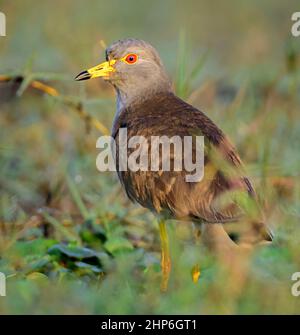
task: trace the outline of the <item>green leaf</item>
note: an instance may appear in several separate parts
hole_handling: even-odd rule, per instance
[[[104,246],[108,252],[114,254],[125,251],[130,251],[134,249],[133,245],[126,239],[122,237],[113,237],[115,238],[111,238],[106,242],[105,242]]]
[[[93,265],[83,262],[78,261],[76,262],[75,263],[75,264],[78,268],[86,270],[89,270],[96,273],[100,273],[104,271],[99,267],[94,265]]]
[[[36,240],[28,241],[17,241],[14,245],[13,249],[10,251],[20,254],[20,256],[29,256],[34,255],[38,257],[39,257],[46,254],[48,249],[57,242],[57,241],[50,239],[34,239]]]
[[[78,260],[83,260],[87,263],[89,263],[93,265],[100,265],[102,260],[103,262],[107,261],[108,257],[107,253],[102,252],[98,252],[88,248],[69,245],[60,244],[56,244],[49,249],[48,252],[50,255],[55,256],[61,260],[74,262]]]
[[[94,257],[97,257],[97,253],[94,251],[90,249],[83,247],[71,246],[60,244],[56,244],[49,249],[48,252],[51,255],[55,255],[62,254],[72,258],[82,259]]]

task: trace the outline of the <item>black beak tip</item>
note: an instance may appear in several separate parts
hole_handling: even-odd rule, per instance
[[[80,81],[87,80],[91,78],[91,75],[87,72],[89,71],[84,70],[86,71],[83,71],[76,76],[75,79],[76,81]]]

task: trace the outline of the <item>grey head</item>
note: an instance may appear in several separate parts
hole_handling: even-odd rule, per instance
[[[91,78],[102,77],[113,85],[116,90],[118,98],[118,102],[123,106],[132,103],[133,101],[149,97],[155,93],[162,91],[172,91],[171,83],[165,70],[161,60],[156,50],[148,43],[142,40],[129,38],[113,42],[106,50],[106,62],[103,63],[79,74],[76,78],[78,80],[83,80]]]

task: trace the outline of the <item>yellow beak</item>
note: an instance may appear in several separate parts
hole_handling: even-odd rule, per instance
[[[114,67],[113,66],[116,62],[116,60],[111,60],[102,63],[98,65],[87,70],[83,71],[76,76],[75,80],[79,81],[100,77],[109,77],[111,73],[116,71]]]

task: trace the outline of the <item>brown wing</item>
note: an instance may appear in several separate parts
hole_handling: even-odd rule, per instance
[[[205,114],[186,103],[171,93],[158,95],[149,101],[145,101],[131,106],[121,113],[114,126],[113,135],[117,138],[119,127],[126,127],[128,131],[128,136],[141,135],[150,141],[150,136],[171,136],[203,135],[205,139],[205,158],[204,177],[200,182],[194,183],[186,182],[187,171],[140,171],[134,172],[128,171],[118,172],[121,181],[130,199],[158,213],[163,212],[175,218],[191,218],[209,222],[230,222],[238,220],[251,207],[253,217],[260,215],[255,199],[255,194],[251,183],[244,175],[244,170],[240,159],[235,149],[223,133]],[[174,152],[170,152],[170,161],[175,162]]]

